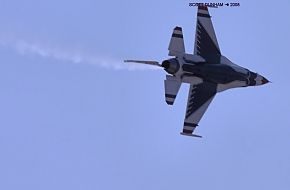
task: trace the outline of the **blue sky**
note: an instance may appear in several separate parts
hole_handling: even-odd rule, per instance
[[[165,77],[165,72],[147,67],[134,67],[123,64],[122,60],[128,58],[162,60],[167,58],[167,49],[172,30],[177,25],[183,27],[186,48],[187,52],[192,52],[195,28],[196,9],[188,6],[189,1],[132,1],[128,0],[103,2],[90,0],[72,1],[0,0],[0,85],[1,89],[0,98],[0,189],[10,190],[23,189],[35,190],[68,189],[74,190],[149,189],[155,190],[166,189],[266,189],[289,189],[290,183],[290,116],[289,66],[290,22],[289,1],[281,0],[273,2],[258,1],[252,2],[241,0],[241,8],[222,8],[210,10],[222,53],[234,62],[266,76],[272,83],[261,87],[230,90],[218,95],[213,102],[200,123],[197,133],[203,136],[202,140],[179,135],[184,117],[188,86],[183,85],[173,108],[167,106],[164,100],[163,81]]]

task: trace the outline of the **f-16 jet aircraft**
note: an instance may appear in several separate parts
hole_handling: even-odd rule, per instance
[[[169,59],[164,60],[161,65],[156,61],[125,60],[125,62],[130,62],[148,64],[162,67],[168,73],[164,82],[165,86],[165,98],[168,105],[173,105],[174,102],[182,83],[190,83],[187,106],[183,127],[182,135],[197,137],[202,137],[193,133],[199,122],[210,104],[217,93],[233,88],[239,87],[256,86],[265,84],[269,82],[266,78],[256,73],[237,65],[232,62],[221,53],[209,13],[208,7],[200,6],[197,13],[197,20],[195,38],[194,50],[193,54],[189,54],[185,53],[185,49],[182,30],[182,27],[175,27],[169,45],[169,56],[174,56]]]

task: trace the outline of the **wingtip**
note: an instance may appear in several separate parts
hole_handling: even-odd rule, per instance
[[[208,7],[206,6],[198,6],[198,10],[204,10],[208,11]]]
[[[194,134],[188,133],[180,132],[181,135],[192,137],[202,138],[202,136]]]
[[[178,26],[177,26],[173,29],[175,30],[182,31],[182,27]]]

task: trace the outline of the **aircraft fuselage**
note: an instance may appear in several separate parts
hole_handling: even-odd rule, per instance
[[[235,64],[225,57],[221,56],[219,63],[208,63],[197,55],[189,54],[185,54],[174,58],[163,61],[162,65],[168,73],[179,78],[183,82],[194,84],[199,83],[204,81],[214,83],[222,87],[222,91],[227,89],[239,87],[255,86],[264,84],[268,82],[264,77],[256,73]]]
[[[249,78],[250,72],[244,73],[239,72],[235,71],[232,67],[224,64],[195,64],[197,65],[189,64],[184,64],[183,63],[182,68],[185,74],[193,75],[197,77],[199,77],[207,81],[219,84],[226,84],[237,80],[240,81],[245,81],[247,82]]]

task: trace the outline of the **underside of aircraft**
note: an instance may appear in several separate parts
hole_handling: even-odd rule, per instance
[[[181,134],[187,136],[202,137],[193,133],[194,131],[212,101],[217,93],[230,89],[240,87],[256,86],[265,84],[269,82],[266,78],[256,73],[237,65],[232,62],[221,53],[209,12],[207,7],[199,5],[197,13],[196,31],[195,36],[194,50],[192,54],[186,54],[185,49],[182,28],[178,26],[174,28],[168,48],[171,58],[164,60],[161,64],[156,61],[124,60],[126,62],[130,62],[147,64],[162,67],[168,73],[164,81],[165,89],[165,99],[168,105],[173,105],[179,90],[182,83],[186,83],[190,84],[185,117],[183,127]]]

